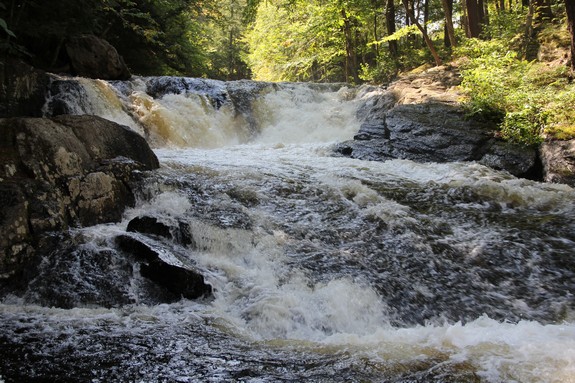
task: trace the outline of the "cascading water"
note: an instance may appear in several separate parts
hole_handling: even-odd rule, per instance
[[[0,309],[3,330],[0,336],[0,381],[47,379],[64,381],[299,382],[575,382],[575,339],[574,296],[575,194],[572,188],[518,179],[473,163],[435,164],[397,160],[380,163],[333,157],[330,143],[351,138],[360,126],[354,115],[358,101],[353,90],[297,84],[229,83],[193,79],[149,78],[119,83],[62,81],[54,86],[76,88],[75,104],[56,91],[46,107],[46,113],[95,113],[132,127],[150,140],[163,167],[149,176],[137,207],[126,212],[124,221],[116,225],[100,225],[73,232],[66,251],[44,259],[38,276],[23,295],[5,297]],[[115,238],[123,234],[133,217],[152,217],[172,228],[183,223],[194,244],[150,237],[157,248],[197,267],[214,289],[213,297],[194,301],[183,299],[162,303],[161,295],[118,248]]]

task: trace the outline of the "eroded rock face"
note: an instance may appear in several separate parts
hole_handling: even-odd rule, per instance
[[[156,169],[160,164],[143,137],[125,127],[95,116],[61,116],[52,119],[34,118],[22,118],[0,119],[0,196],[2,207],[0,215],[0,279],[9,277],[22,267],[34,253],[42,235],[47,232],[64,230],[72,226],[86,226],[106,222],[118,221],[125,207],[133,205],[134,199],[131,187],[144,170]]]
[[[106,41],[93,35],[83,35],[72,37],[66,44],[66,51],[70,59],[71,66],[76,75],[84,77],[94,78],[108,80],[124,80],[129,79],[131,75],[125,63],[114,47]]]
[[[509,144],[497,139],[494,134],[496,127],[489,123],[466,118],[465,114],[458,102],[460,96],[456,87],[459,77],[455,71],[442,68],[435,68],[421,75],[403,78],[384,89],[371,89],[363,96],[363,104],[358,111],[358,116],[363,122],[353,141],[347,141],[336,146],[336,152],[354,158],[380,161],[392,159],[406,159],[421,162],[477,161],[498,170],[505,170],[516,176],[534,179],[542,179],[541,166],[536,148]]]

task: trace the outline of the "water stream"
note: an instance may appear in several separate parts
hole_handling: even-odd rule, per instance
[[[64,79],[54,86],[68,90],[54,95],[45,108],[48,115],[57,111],[97,114],[129,126],[145,135],[162,163],[138,192],[139,202],[120,223],[74,230],[69,250],[44,260],[40,274],[24,295],[5,297],[0,305],[0,381],[153,382],[575,382],[575,262],[575,191],[569,187],[519,179],[474,163],[424,164],[403,160],[371,162],[333,156],[332,143],[352,138],[360,126],[355,112],[367,93],[357,89],[299,84],[224,83],[198,79],[151,78],[119,83]],[[159,303],[147,282],[118,249],[113,238],[125,232],[129,220],[145,215],[166,223],[184,222],[194,240],[194,246],[160,240],[158,246],[191,262],[214,288],[213,298]],[[63,99],[75,91],[73,100]]]

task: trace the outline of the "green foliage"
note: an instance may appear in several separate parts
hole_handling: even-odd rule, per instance
[[[421,33],[419,29],[418,29],[416,25],[408,25],[399,29],[394,33],[383,38],[376,43],[379,44],[386,42],[393,41],[397,41],[407,37],[411,35],[417,35],[417,36],[421,35]]]
[[[484,41],[472,39],[468,41],[458,52],[468,52],[467,61],[462,72],[463,80],[461,87],[465,90],[468,97],[465,104],[468,114],[480,119],[492,121],[499,125],[502,138],[527,145],[535,144],[541,141],[541,135],[547,123],[548,114],[544,109],[545,99],[533,95],[528,74],[533,64],[517,58],[517,53],[506,50],[501,41],[495,40]]]
[[[273,3],[269,2],[261,3],[253,27],[245,38],[250,49],[248,60],[255,79],[270,81],[308,81],[343,80],[340,64],[345,54],[339,14],[337,9],[332,8],[328,12],[325,5],[318,1],[305,2],[283,1],[278,1]]]
[[[466,95],[465,106],[469,115],[494,122],[499,130],[499,135],[504,139],[528,145],[539,144],[546,135],[564,139],[573,136],[575,116],[572,105],[575,105],[575,86],[568,83],[566,77],[567,67],[521,59],[520,52],[522,44],[523,27],[519,21],[526,14],[522,11],[514,13],[502,13],[493,18],[491,25],[486,29],[486,34],[492,36],[499,35],[488,40],[468,39],[455,52],[460,61],[463,80],[461,86]],[[553,44],[552,49],[545,42],[540,51],[559,49],[557,33],[553,32],[557,27],[551,24],[541,31],[541,36]]]
[[[367,63],[360,65],[360,71],[359,76],[362,81],[369,83],[377,84],[386,83],[390,82],[397,74],[397,69],[396,62],[390,58],[385,58],[378,60],[376,66],[371,66]]]
[[[500,127],[502,138],[510,141],[527,145],[533,145],[541,143],[543,140],[542,134],[547,124],[549,116],[549,112],[545,111],[539,106],[527,106],[522,110],[515,112],[510,112],[506,114]]]

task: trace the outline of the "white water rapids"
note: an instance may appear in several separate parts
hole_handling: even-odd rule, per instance
[[[106,82],[80,80],[90,102],[77,106],[76,113],[95,113],[131,127],[149,138],[162,166],[149,180],[136,207],[128,210],[122,223],[81,229],[82,249],[103,249],[118,257],[112,241],[135,216],[153,216],[164,222],[187,222],[196,244],[194,248],[174,244],[172,249],[192,260],[215,290],[213,299],[154,304],[142,295],[142,282],[135,277],[125,291],[131,303],[106,306],[83,304],[80,287],[96,283],[97,276],[82,274],[82,259],[74,259],[71,275],[59,288],[70,289],[79,306],[68,310],[37,305],[33,291],[24,297],[7,297],[0,306],[4,343],[17,345],[0,349],[17,355],[0,365],[0,380],[13,381],[12,377],[55,378],[62,381],[295,382],[575,382],[574,261],[575,236],[575,192],[568,187],[518,179],[473,163],[435,164],[401,160],[370,162],[332,156],[331,143],[353,138],[359,127],[355,112],[363,94],[346,88],[335,91],[295,83],[249,89],[249,108],[230,103],[216,104],[208,90],[149,96],[143,80],[117,85],[120,95]],[[205,82],[210,89],[225,93],[225,84]],[[30,369],[19,367],[16,357],[23,356]],[[248,83],[234,87],[255,87]]]

